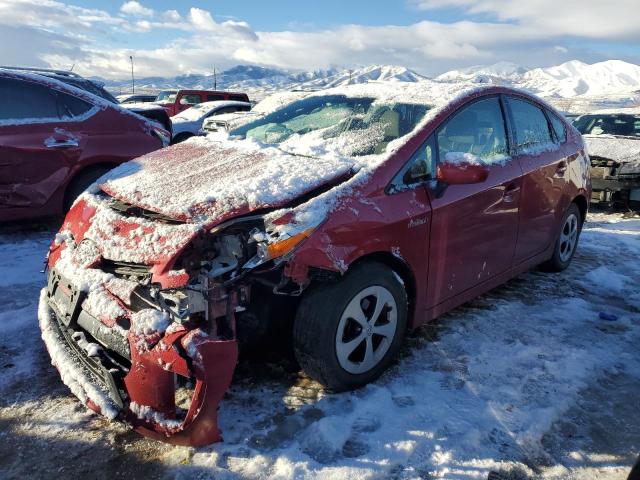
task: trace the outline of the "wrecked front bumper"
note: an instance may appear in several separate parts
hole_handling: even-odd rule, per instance
[[[211,337],[199,329],[189,329],[180,324],[172,324],[163,334],[141,335],[130,329],[123,329],[95,317],[83,307],[84,295],[53,268],[49,273],[48,286],[41,292],[38,316],[43,339],[54,365],[58,370],[63,381],[80,400],[93,410],[111,419],[119,419],[131,424],[134,429],[143,435],[174,444],[195,446],[207,444],[221,440],[217,422],[218,405],[231,382],[237,360],[238,350],[236,341]]]

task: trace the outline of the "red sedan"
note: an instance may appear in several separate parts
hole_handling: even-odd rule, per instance
[[[0,221],[14,220],[59,214],[66,210],[82,191],[108,170],[119,164],[162,147],[170,140],[169,133],[147,120],[101,98],[52,78],[34,74],[0,69]]]
[[[498,87],[480,89],[426,82],[414,85],[373,85],[344,87],[313,94],[224,134],[214,134],[150,154],[117,168],[104,178],[97,193],[85,193],[75,204],[50,249],[48,286],[41,293],[39,318],[45,344],[64,381],[85,404],[108,417],[125,419],[143,434],[177,444],[200,445],[219,440],[216,408],[232,378],[239,348],[252,348],[260,334],[292,338],[301,368],[332,391],[353,389],[375,380],[395,358],[407,329],[414,328],[539,264],[551,272],[567,268],[575,253],[590,194],[589,163],[581,137],[552,107],[521,91]]]

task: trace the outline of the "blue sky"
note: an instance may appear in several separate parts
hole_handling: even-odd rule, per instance
[[[139,75],[171,75],[209,71],[213,64],[222,69],[239,64],[251,64],[300,70],[385,64],[402,65],[427,75],[435,75],[451,69],[502,62],[513,62],[527,67],[548,66],[575,59],[589,63],[612,58],[640,63],[640,29],[637,25],[637,0],[529,0],[517,2],[512,0],[326,0],[322,1],[282,0],[263,1],[219,0],[214,1],[124,0],[116,1],[62,0],[1,0],[0,5],[0,58],[3,62],[67,68],[74,63],[81,73],[114,78],[127,76],[129,55],[134,55]]]

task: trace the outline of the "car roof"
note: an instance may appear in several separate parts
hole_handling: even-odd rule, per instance
[[[117,103],[114,103],[90,92],[74,85],[66,83],[53,77],[42,75],[35,73],[5,69],[0,67],[0,78],[6,78],[20,80],[37,83],[66,93],[82,99],[95,106],[103,109],[108,108],[112,108],[120,113],[132,116],[149,124],[149,120],[121,106]]]

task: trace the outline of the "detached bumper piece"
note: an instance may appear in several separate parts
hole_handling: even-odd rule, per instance
[[[218,406],[231,382],[238,355],[236,340],[223,340],[211,337],[199,329],[188,330],[184,325],[174,324],[163,334],[148,336],[136,334],[133,329],[118,331],[109,327],[82,308],[83,295],[53,269],[49,275],[49,286],[41,292],[39,311],[40,326],[47,349],[64,382],[79,399],[93,410],[111,419],[117,418],[128,423],[138,432],[146,436],[177,445],[199,446],[222,440],[217,423]]]
[[[52,360],[52,364],[58,369],[63,381],[80,400],[91,409],[111,419],[116,418],[121,412],[123,408],[123,402],[112,373],[98,361],[88,356],[72,338],[73,334],[68,328],[59,322],[53,309],[49,305],[47,292],[44,288],[41,293],[38,316],[43,340]]]

